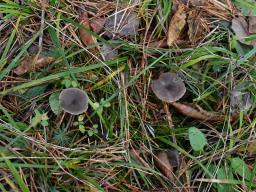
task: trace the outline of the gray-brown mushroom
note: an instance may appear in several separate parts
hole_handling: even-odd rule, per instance
[[[60,105],[61,107],[64,111],[73,115],[78,115],[87,111],[88,105],[88,97],[86,92],[80,89],[76,88],[67,88],[69,89],[64,89],[60,94],[59,99]]]
[[[176,101],[180,99],[185,93],[186,92],[186,88],[184,83],[180,77],[176,74],[171,72],[165,72],[167,73],[162,73],[157,80],[153,80],[151,87],[155,95],[161,100],[165,102],[171,103]]]

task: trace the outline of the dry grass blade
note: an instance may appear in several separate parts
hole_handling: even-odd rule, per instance
[[[199,41],[204,38],[204,37],[209,30],[207,22],[202,16],[202,11],[196,10],[197,9],[192,9],[192,10],[188,12],[188,17],[187,21],[189,30],[188,31],[188,35],[191,42],[193,44],[197,43]]]

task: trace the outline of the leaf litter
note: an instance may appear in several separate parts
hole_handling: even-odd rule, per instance
[[[251,35],[249,31],[250,30],[252,31],[256,29],[254,29],[253,28],[253,24],[251,20],[251,24],[248,25],[248,24],[244,17],[239,16],[232,19],[232,25],[231,27],[237,37],[240,42],[245,44],[247,45],[251,45],[255,47],[256,47],[256,40],[247,41],[246,38]],[[249,25],[251,26],[249,29]],[[256,28],[256,26],[254,27]]]
[[[54,58],[49,56],[47,57],[40,55],[39,56],[32,54],[34,55],[29,55],[24,58],[18,67],[13,70],[14,73],[18,75],[22,75],[28,72],[30,72],[34,70],[38,70],[48,65],[53,63],[55,60]]]
[[[104,35],[111,39],[118,37],[135,37],[135,34],[136,36],[140,24],[140,20],[137,13],[134,12],[129,10],[121,10],[115,12],[106,19],[105,26],[105,31]]]

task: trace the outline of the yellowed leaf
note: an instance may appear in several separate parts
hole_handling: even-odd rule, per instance
[[[186,11],[186,6],[184,4],[180,4],[178,7],[178,9],[173,16],[170,22],[168,33],[167,42],[168,45],[171,46],[178,40],[180,36],[181,36],[186,24],[186,20],[187,16]]]

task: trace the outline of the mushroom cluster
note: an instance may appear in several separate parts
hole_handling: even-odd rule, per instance
[[[65,89],[60,93],[59,98],[60,105],[61,107],[64,111],[73,115],[78,115],[87,111],[88,105],[88,97],[86,92],[80,89],[76,88],[67,88],[69,89]]]
[[[157,80],[153,80],[152,84],[151,85],[152,90],[157,97],[161,100],[165,102],[170,103],[174,102],[178,100],[185,94],[186,90],[185,84],[184,83],[180,77],[176,74],[171,72],[165,72],[167,73],[162,73]]]

